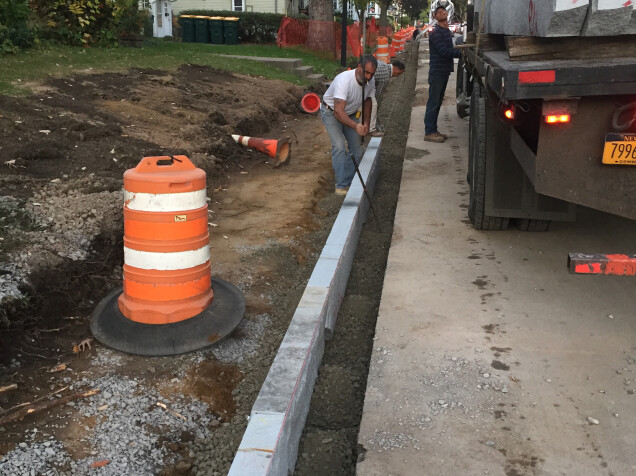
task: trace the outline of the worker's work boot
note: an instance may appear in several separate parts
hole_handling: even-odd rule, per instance
[[[335,188],[335,194],[338,195],[346,195],[349,189],[349,187],[344,187],[346,188]]]
[[[443,135],[438,132],[436,132],[431,134],[425,135],[424,140],[426,141],[440,143],[444,142],[446,139]]]
[[[448,138],[448,135],[445,134],[438,131],[438,134],[442,136],[445,140]]]

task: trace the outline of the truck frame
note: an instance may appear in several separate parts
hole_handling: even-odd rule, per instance
[[[457,111],[461,118],[469,115],[469,135],[468,180],[470,191],[468,214],[474,228],[482,230],[503,230],[513,221],[523,231],[546,231],[552,220],[575,220],[576,205],[581,205],[636,220],[636,167],[636,54],[631,44],[636,42],[636,36],[584,38],[540,38],[477,34],[479,18],[475,18],[472,6],[468,4],[467,39],[457,71]],[[529,59],[510,56],[512,49],[525,42],[535,54]]]

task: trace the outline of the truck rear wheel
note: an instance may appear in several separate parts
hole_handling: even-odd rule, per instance
[[[467,103],[465,105],[466,97],[469,93],[469,87],[467,87],[469,77],[467,72],[464,67],[463,59],[460,58],[457,65],[456,84],[456,109],[457,115],[461,118],[467,117],[469,113],[469,109]]]
[[[515,220],[517,228],[521,231],[538,232],[547,232],[551,224],[551,220],[539,219],[517,219]]]
[[[470,106],[469,139],[469,161],[468,180],[470,187],[468,215],[474,228],[478,230],[499,231],[507,228],[509,224],[509,217],[494,217],[485,214],[486,162],[486,148],[487,144],[486,131],[486,100],[483,96],[482,88],[475,78],[473,85]]]

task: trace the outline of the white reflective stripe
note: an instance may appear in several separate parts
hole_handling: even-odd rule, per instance
[[[125,205],[128,209],[141,211],[156,212],[167,212],[186,211],[198,209],[206,205],[206,189],[190,192],[157,194],[145,193],[137,193],[124,190],[124,197]]]
[[[210,260],[210,255],[209,246],[207,245],[199,249],[186,251],[164,253],[141,251],[124,247],[124,262],[126,265],[141,269],[162,271],[187,269],[204,264]]]
[[[233,138],[236,142],[245,146],[248,146],[248,142],[250,138],[249,136],[246,136],[232,135]]]
[[[556,0],[555,11],[562,11],[589,5],[590,0]]]

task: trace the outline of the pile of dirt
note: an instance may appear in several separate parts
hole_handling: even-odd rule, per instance
[[[300,112],[299,103],[303,89],[280,81],[266,81],[247,76],[235,75],[201,66],[186,65],[173,72],[134,69],[128,73],[80,74],[67,78],[55,78],[36,88],[39,94],[25,98],[0,96],[0,133],[3,137],[0,154],[4,159],[0,169],[0,214],[0,237],[3,245],[0,254],[0,307],[5,297],[10,298],[0,312],[0,326],[9,330],[22,328],[22,307],[13,312],[16,299],[29,292],[27,277],[45,268],[63,267],[66,260],[83,261],[96,251],[93,244],[97,236],[104,236],[113,245],[118,245],[123,231],[121,215],[123,172],[137,164],[143,156],[186,154],[207,173],[210,190],[227,188],[229,174],[258,157],[252,151],[236,143],[230,135],[234,133],[257,136],[269,133],[273,125]]]
[[[0,155],[0,363],[0,386],[14,384],[18,389],[0,394],[0,422],[27,402],[52,401],[86,389],[101,389],[99,394],[0,426],[0,473],[16,474],[28,467],[38,474],[85,474],[92,463],[107,460],[101,474],[178,474],[188,471],[210,474],[227,472],[251,408],[343,198],[334,196],[328,138],[318,116],[303,114],[299,108],[303,89],[283,82],[226,73],[189,64],[174,72],[134,70],[127,73],[81,74],[33,86],[37,93],[28,97],[0,97]],[[121,283],[123,255],[122,174],[146,156],[184,154],[207,173],[210,243],[213,274],[234,283],[243,292],[247,305],[244,321],[229,338],[207,349],[182,356],[163,358],[142,358],[113,352],[90,338],[89,318],[98,301]],[[232,133],[271,138],[292,137],[292,158],[286,166],[273,169],[268,156],[238,145],[230,138]]]

